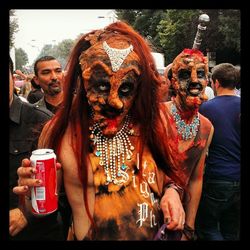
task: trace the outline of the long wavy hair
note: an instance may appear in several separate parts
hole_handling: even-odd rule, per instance
[[[92,224],[94,224],[93,219],[90,214],[87,198],[88,169],[87,165],[89,154],[89,119],[90,115],[86,92],[84,88],[81,69],[79,63],[79,57],[83,51],[87,50],[92,45],[89,37],[93,37],[98,33],[97,41],[103,40],[111,34],[116,35],[122,35],[128,37],[134,48],[135,53],[138,55],[141,63],[141,74],[139,78],[138,92],[131,109],[132,116],[135,123],[139,123],[140,127],[140,136],[141,136],[139,153],[141,158],[144,145],[148,145],[155,161],[158,167],[162,169],[169,176],[181,186],[181,181],[176,172],[178,171],[172,171],[172,166],[168,168],[169,158],[169,149],[168,142],[163,127],[160,114],[159,103],[160,99],[157,90],[161,83],[161,78],[156,68],[153,58],[151,54],[151,50],[145,39],[135,31],[132,27],[125,23],[120,21],[111,24],[101,31],[96,30],[84,35],[78,40],[70,54],[66,68],[67,72],[65,77],[64,88],[64,98],[62,108],[58,110],[50,123],[49,134],[46,138],[45,145],[54,149],[57,154],[59,154],[63,136],[68,126],[71,126],[72,136],[72,146],[77,162],[78,172],[78,176],[82,184],[86,210]]]

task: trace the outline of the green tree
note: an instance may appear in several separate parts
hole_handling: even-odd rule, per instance
[[[70,51],[74,44],[74,40],[70,39],[66,39],[62,41],[57,45],[48,44],[44,45],[44,46],[41,51],[37,58],[34,60],[36,60],[41,57],[46,56],[51,56],[55,57],[61,64],[63,69],[65,67]],[[34,65],[34,62],[33,63]]]
[[[117,16],[118,21],[119,20],[128,22],[131,25],[133,25],[135,21],[141,14],[141,11],[143,10],[129,9],[116,9],[115,12]]]
[[[134,10],[132,9],[128,10],[117,9],[116,14],[119,20],[122,20],[127,22],[128,23],[144,37],[146,38],[152,47],[153,50],[157,52],[162,52],[161,46],[160,45],[159,34],[157,31],[157,25],[158,27],[160,21],[165,18],[165,12],[164,10],[156,9],[146,9]]]
[[[200,49],[205,55],[208,50],[216,52],[217,58],[217,63],[225,61],[235,64],[239,63],[240,57],[240,32],[241,28],[240,10],[234,9],[178,9],[156,10],[147,10],[139,9],[125,10],[117,9],[116,12],[118,19],[126,21],[136,29],[141,34],[147,39],[151,37],[150,41],[153,45],[154,50],[164,53],[167,65],[185,48],[192,48],[193,43],[197,30],[199,14],[205,13],[209,15],[210,21],[207,26],[207,29],[204,33],[202,43]]]
[[[64,40],[58,44],[56,49],[57,51],[57,55],[58,57],[67,59],[74,44],[74,40],[70,39],[66,39]]]
[[[174,58],[185,48],[191,48],[193,44],[194,39],[197,29],[197,23],[199,15],[199,10],[177,10],[174,9],[170,10],[166,10],[166,14],[164,19],[160,21],[157,27],[157,31],[159,34],[160,45],[163,49],[167,64],[171,63]]]
[[[19,27],[18,25],[17,18],[15,18],[15,12],[14,10],[10,10],[9,13],[9,19],[10,17],[9,24],[9,45],[10,49],[13,48],[14,44],[14,40],[15,38],[14,36],[16,32],[17,32]]]
[[[66,63],[71,50],[74,44],[74,40],[70,39],[65,39],[57,45],[56,50],[57,55],[56,57],[59,61],[61,64],[64,69],[66,64]]]
[[[38,57],[36,58],[39,58],[45,56],[51,56],[56,57],[56,50],[55,46],[54,46],[51,44],[45,44],[41,50],[41,51]]]
[[[28,58],[27,53],[21,48],[17,48],[19,49],[15,49],[15,57],[16,65],[16,69],[20,69],[22,71],[24,70],[24,66],[28,63]]]

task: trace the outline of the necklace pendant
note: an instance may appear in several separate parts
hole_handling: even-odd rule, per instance
[[[181,136],[183,140],[188,140],[196,136],[199,129],[200,121],[199,117],[199,113],[194,117],[193,121],[189,124],[188,124],[182,119],[180,115],[177,111],[177,109],[174,103],[173,103],[171,107],[171,113],[175,121],[177,132]]]
[[[107,176],[106,182],[109,183],[111,182],[111,180],[110,176]]]
[[[129,160],[131,160],[131,156],[129,155],[127,155],[126,159]]]
[[[127,166],[124,164],[122,164],[121,168],[122,170],[126,170]]]
[[[100,157],[101,153],[100,151],[96,151],[95,154],[97,157]]]

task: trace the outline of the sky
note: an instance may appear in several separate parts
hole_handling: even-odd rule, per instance
[[[21,10],[15,9],[15,14],[19,27],[19,31],[15,35],[15,48],[21,48],[28,54],[29,64],[32,64],[45,44],[51,44],[55,45],[65,39],[76,39],[80,33],[86,33],[94,29],[102,28],[115,20],[113,10],[109,9],[99,9],[65,10],[52,10],[48,9],[44,10],[35,9]]]

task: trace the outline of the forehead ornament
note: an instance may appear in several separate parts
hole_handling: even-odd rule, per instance
[[[111,48],[106,42],[105,40],[103,43],[103,47],[105,51],[108,55],[111,62],[112,69],[114,72],[118,71],[122,64],[125,59],[132,50],[133,52],[133,47],[131,44],[128,48],[124,49]]]

